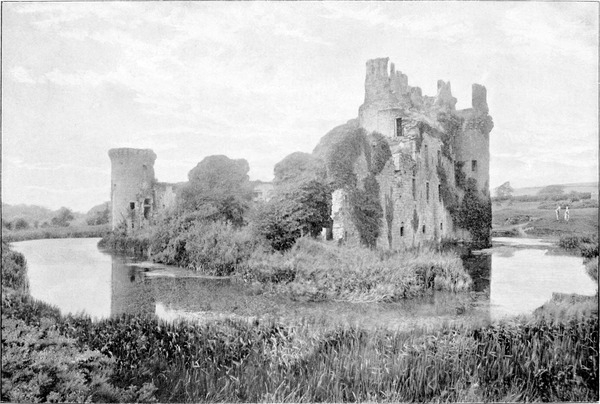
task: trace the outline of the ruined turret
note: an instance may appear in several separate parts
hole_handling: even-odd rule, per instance
[[[128,230],[141,227],[151,219],[154,198],[153,185],[155,181],[154,170],[154,163],[157,156],[151,149],[119,148],[109,150],[108,154],[111,160],[111,191],[112,225],[113,231],[120,223],[126,223]]]

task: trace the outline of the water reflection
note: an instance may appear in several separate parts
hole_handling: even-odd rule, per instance
[[[145,277],[144,273],[136,267],[131,265],[131,260],[124,257],[112,256],[112,278],[111,301],[111,308],[110,312],[112,316],[123,314],[152,314],[154,311],[154,296],[148,292],[148,284],[149,280]]]
[[[523,248],[504,245],[463,257],[465,267],[473,279],[473,290],[468,293],[436,293],[421,298],[390,304],[313,303],[291,301],[286,297],[252,293],[247,287],[224,280],[200,278],[185,270],[161,267],[156,265],[142,265],[133,258],[112,255],[99,251],[96,245],[99,239],[59,239],[55,240],[38,240],[13,243],[13,248],[26,256],[32,296],[59,307],[62,313],[86,313],[95,318],[104,318],[125,313],[155,315],[168,320],[181,317],[198,319],[219,318],[226,316],[248,318],[255,316],[269,316],[281,318],[320,318],[326,321],[361,324],[365,326],[421,324],[437,320],[463,321],[467,318],[481,320],[496,320],[505,316],[531,312],[551,298],[553,292],[574,293],[593,295],[598,287],[587,275],[580,257],[551,255],[552,251],[537,244],[535,248]]]

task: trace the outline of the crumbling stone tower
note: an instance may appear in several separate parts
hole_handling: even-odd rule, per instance
[[[487,243],[491,222],[484,213],[473,219],[477,212],[492,208],[489,199],[489,135],[494,125],[487,104],[485,87],[478,84],[472,85],[472,108],[456,110],[457,99],[452,96],[450,81],[437,80],[437,94],[433,96],[424,95],[420,87],[410,86],[406,75],[389,65],[389,58],[379,58],[366,61],[365,95],[363,104],[359,107],[357,125],[368,134],[379,133],[389,145],[391,159],[375,177],[380,189],[379,195],[384,216],[376,245],[394,249],[415,246],[421,243],[439,241],[444,238],[471,240],[481,243]],[[337,189],[332,196],[333,235],[335,239],[352,242],[357,236],[344,189]],[[354,173],[361,182],[368,174],[363,164],[355,164]]]
[[[128,231],[143,227],[152,218],[154,202],[154,185],[155,181],[154,164],[157,156],[152,150],[148,149],[119,148],[109,150],[108,154],[111,160],[111,194],[112,226],[113,230],[122,223],[126,224]]]

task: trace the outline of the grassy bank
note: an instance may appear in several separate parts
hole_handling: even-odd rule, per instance
[[[562,210],[560,220],[556,220],[555,210],[539,209],[540,202],[497,201],[492,204],[492,235],[497,236],[518,236],[547,237],[557,239],[562,236],[585,235],[594,235],[598,233],[598,208],[591,208],[570,209],[570,222],[564,222],[564,209]]]
[[[298,239],[292,248],[284,252],[275,251],[255,237],[248,228],[237,229],[222,223],[196,223],[180,232],[169,233],[160,227],[152,228],[136,233],[114,232],[102,239],[100,246],[145,256],[157,262],[184,267],[208,275],[228,275],[237,281],[249,284],[260,292],[272,292],[286,295],[296,300],[313,301],[390,302],[422,295],[429,290],[441,290],[457,292],[468,290],[472,281],[465,271],[459,258],[455,253],[423,249],[416,251],[393,252],[359,247],[346,247],[305,237]]]
[[[441,253],[430,250],[395,252],[374,250],[358,247],[350,248],[317,241],[307,238],[300,238],[290,250],[282,254],[259,251],[255,252],[236,273],[236,277],[246,282],[266,284],[273,287],[276,291],[290,296],[295,299],[313,301],[331,300],[359,302],[390,302],[422,295],[428,290],[464,291],[469,289],[472,282],[470,276],[466,273],[458,256],[452,253]]]
[[[84,238],[103,237],[110,233],[110,227],[109,223],[104,225],[99,225],[89,226],[85,225],[79,226],[55,227],[35,228],[23,230],[12,230],[2,229],[2,239],[6,242],[14,242],[38,239],[65,238]]]

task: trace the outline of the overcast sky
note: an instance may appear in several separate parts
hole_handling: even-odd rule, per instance
[[[409,85],[421,87],[426,95],[435,95],[437,79],[450,80],[458,109],[470,107],[472,82],[487,86],[489,107],[495,126],[491,134],[491,188],[509,180],[513,187],[598,181],[598,3],[492,2],[185,2],[102,2],[68,3],[2,3],[2,202],[36,204],[54,208],[66,206],[82,212],[110,198],[110,161],[106,152],[113,147],[152,148],[158,156],[154,171],[160,181],[177,182],[186,180],[188,171],[206,156],[216,154],[248,159],[251,179],[272,180],[273,165],[294,151],[310,152],[328,130],[355,117],[364,96],[365,60],[388,55],[398,70],[408,75]]]

